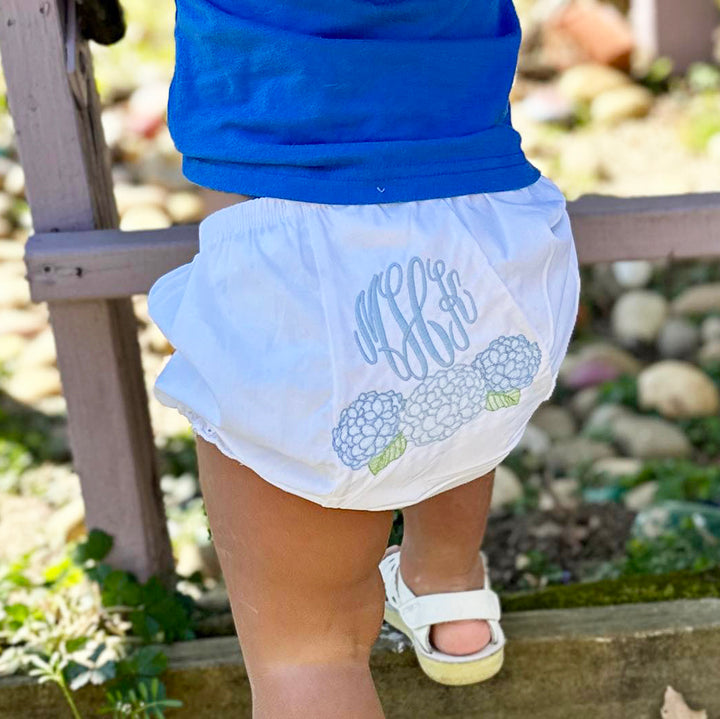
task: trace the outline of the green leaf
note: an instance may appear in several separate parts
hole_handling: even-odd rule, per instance
[[[81,564],[88,560],[100,561],[108,554],[113,544],[113,537],[102,530],[94,527],[89,533],[86,541],[78,545],[73,554],[74,561]]]
[[[492,411],[512,406],[518,404],[520,399],[520,389],[514,388],[507,392],[497,392],[491,391],[487,393],[485,408]]]
[[[373,474],[376,475],[393,461],[400,457],[404,452],[407,446],[407,440],[401,431],[380,454],[370,460],[368,467]]]

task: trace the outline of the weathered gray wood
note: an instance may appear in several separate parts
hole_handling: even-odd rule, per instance
[[[665,56],[673,60],[675,73],[684,73],[691,63],[697,61],[713,62],[713,31],[720,21],[720,13],[714,0],[632,0],[630,8],[630,19],[639,49],[645,57]]]
[[[190,261],[198,250],[198,225],[186,225],[159,230],[124,232],[117,230],[104,231],[49,233],[35,235],[27,242],[26,257],[31,293],[34,300],[122,297],[147,292],[157,278],[177,266]],[[589,195],[567,204],[581,264],[630,259],[689,258],[720,257],[720,192],[635,198]]]
[[[114,300],[52,301],[48,305],[64,392],[67,401],[70,438],[75,468],[81,479],[87,527],[100,527],[114,536],[115,545],[107,561],[136,573],[142,580],[154,572],[169,578],[174,567],[158,480],[158,470],[137,339],[137,323],[130,298]],[[117,216],[90,55],[87,45],[78,38],[69,57],[76,70],[67,72],[65,33],[65,0],[2,0],[0,7],[0,49],[34,226],[37,232],[74,231],[116,227]]]

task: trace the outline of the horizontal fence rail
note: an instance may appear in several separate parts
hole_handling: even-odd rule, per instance
[[[125,232],[117,230],[45,233],[33,235],[26,243],[25,257],[32,301],[112,298],[146,293],[158,277],[191,260],[198,251],[198,225],[183,225],[159,230]],[[567,203],[580,263],[584,265],[621,260],[676,258],[720,258],[720,193],[695,193],[689,194],[626,198],[603,195],[587,195]]]

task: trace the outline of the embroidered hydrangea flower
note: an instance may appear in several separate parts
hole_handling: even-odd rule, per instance
[[[501,336],[491,342],[489,346],[482,352],[478,354],[472,364],[475,369],[484,376],[489,390],[497,392],[507,392],[513,389],[520,389],[530,385],[539,367],[541,356],[541,352],[537,342],[530,343],[523,334],[512,336]]]
[[[469,365],[457,364],[447,369],[441,370],[423,380],[406,400],[402,415],[400,428],[406,439],[420,446],[448,438],[461,426],[477,415],[483,409],[486,393],[484,378]]]
[[[333,447],[343,463],[353,469],[358,469],[382,452],[393,440],[399,432],[400,411],[403,403],[402,395],[393,391],[382,392],[370,391],[362,393],[349,406],[342,410],[339,422],[332,432]]]

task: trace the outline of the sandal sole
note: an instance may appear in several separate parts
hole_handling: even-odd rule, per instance
[[[416,656],[422,670],[430,679],[441,684],[455,686],[472,684],[482,682],[496,675],[500,670],[504,661],[504,647],[502,647],[492,655],[474,661],[451,663],[430,659],[416,651]],[[384,618],[386,622],[402,633],[412,641],[412,632],[402,620],[398,612],[386,603],[384,614]]]

